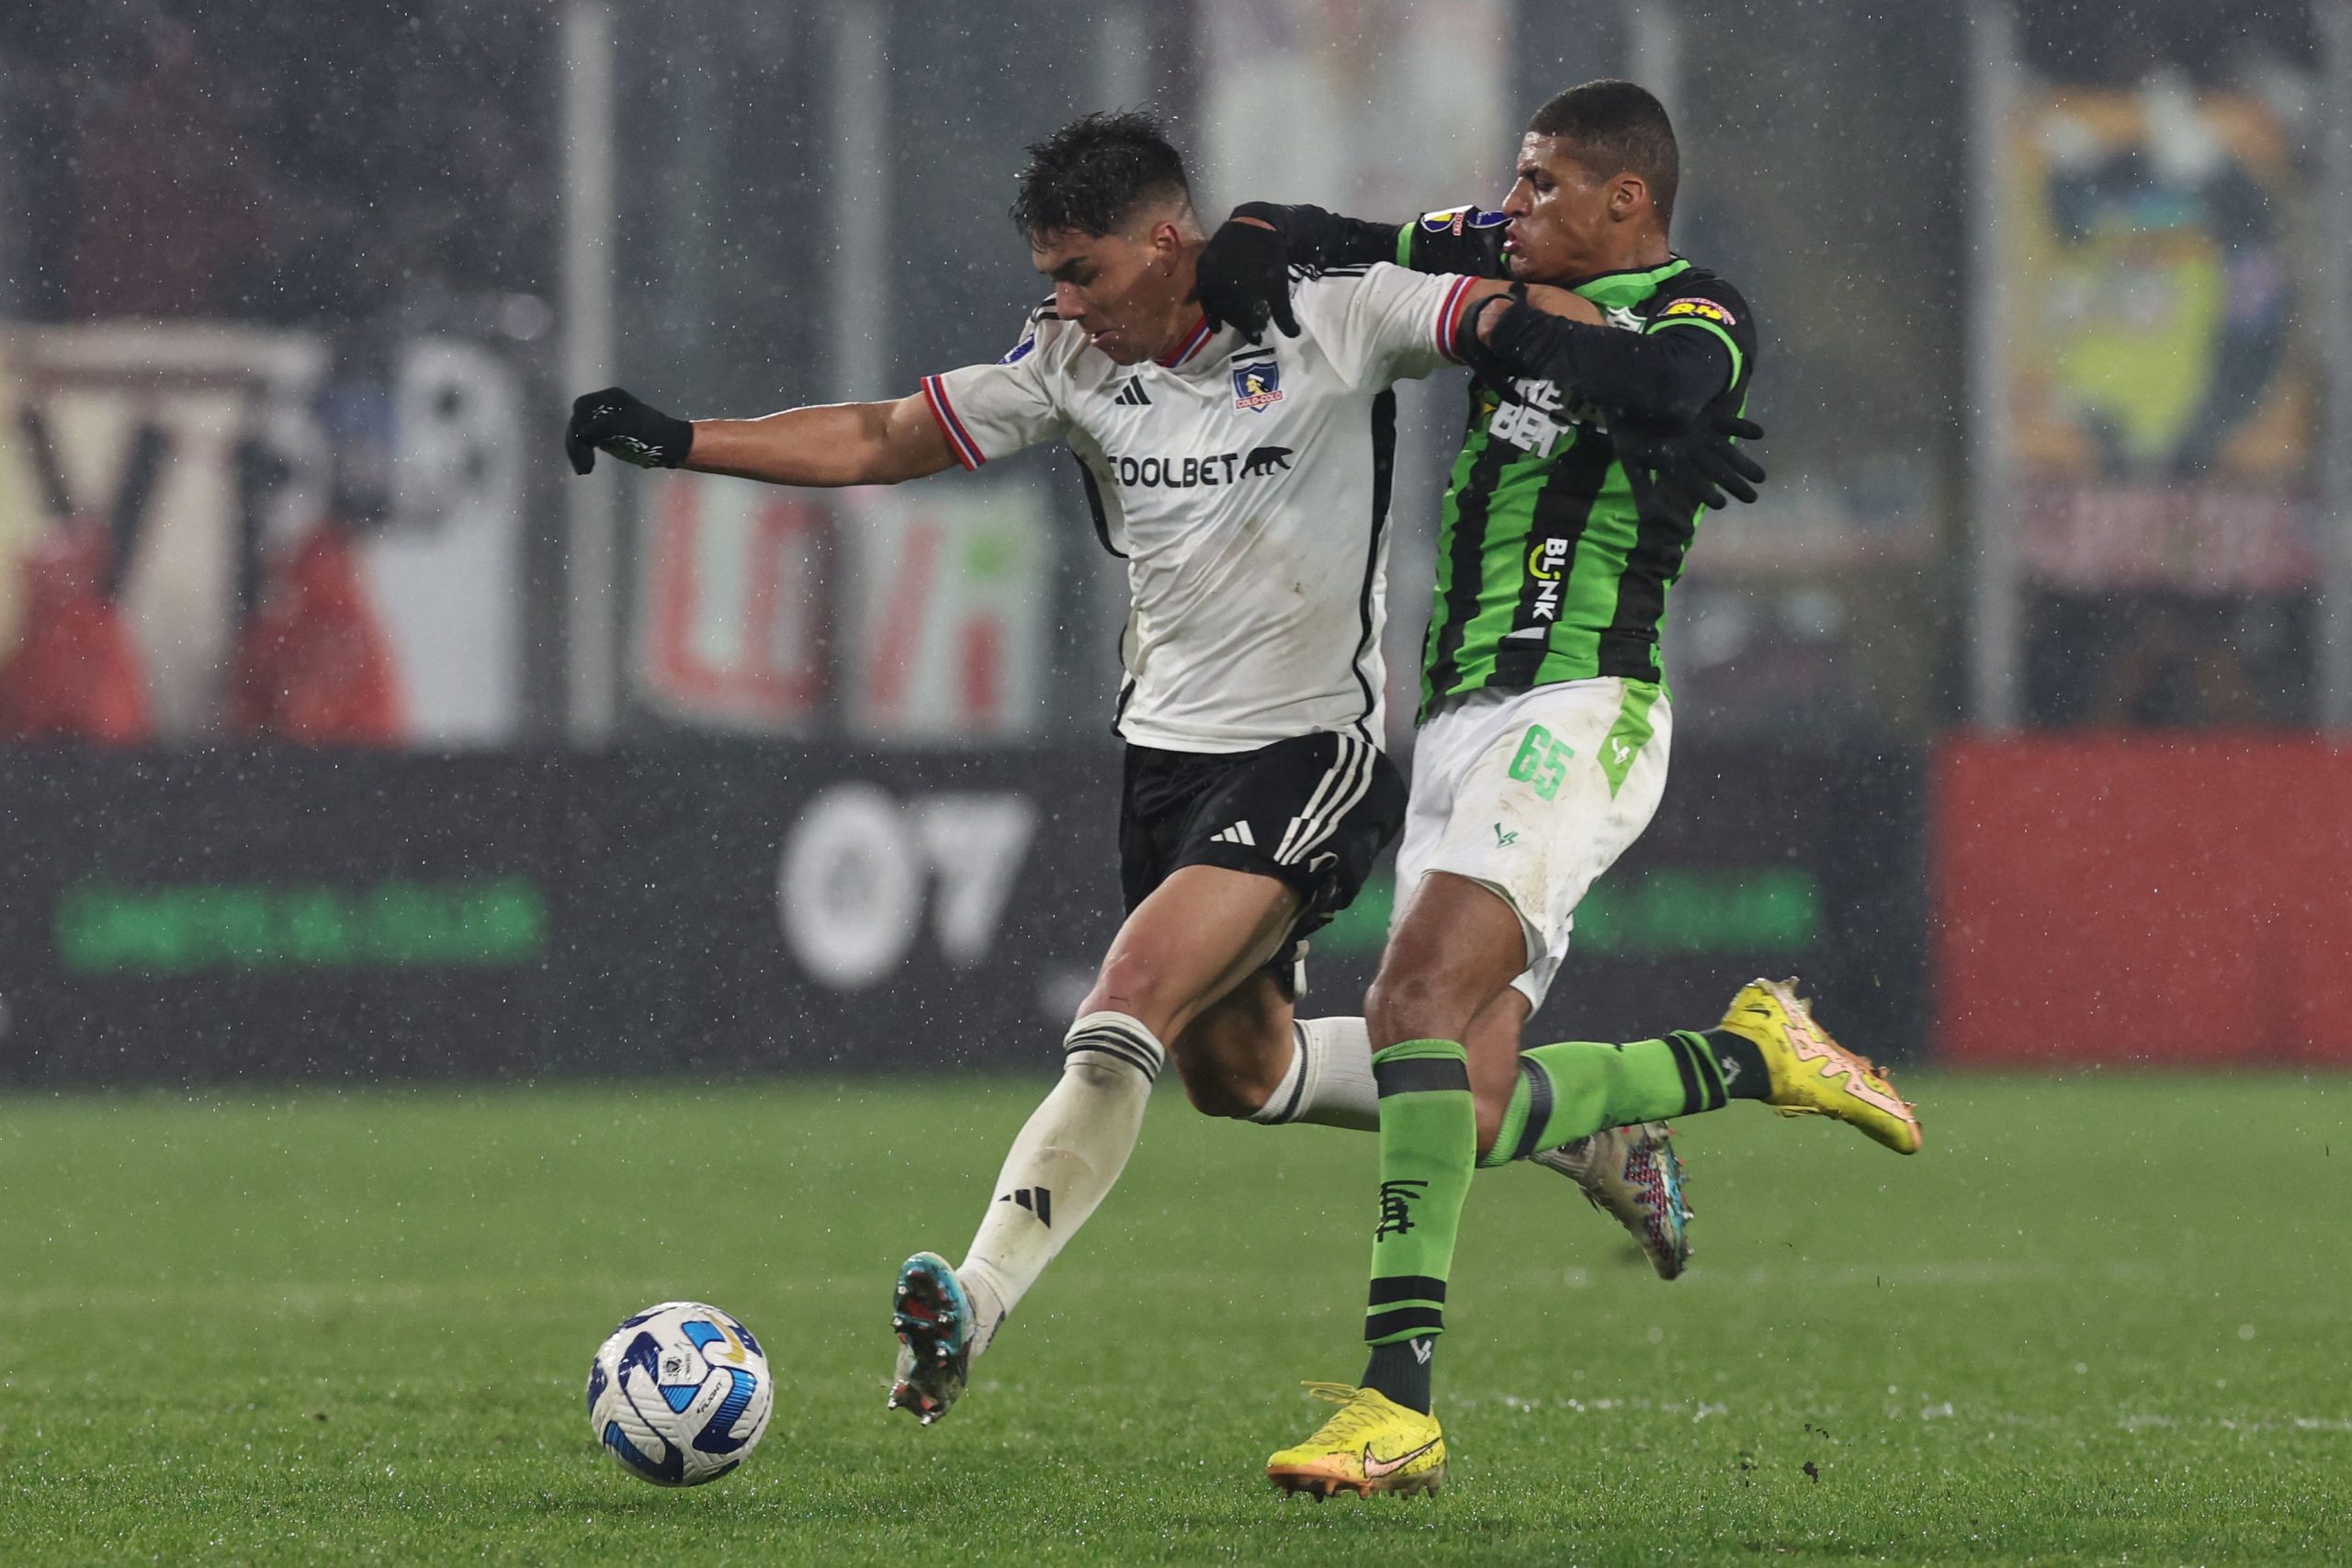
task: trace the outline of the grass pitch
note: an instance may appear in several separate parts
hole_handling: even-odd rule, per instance
[[[2335,1562],[2352,1553],[2352,1080],[2116,1077],[2006,1081],[1913,1076],[1930,1144],[1905,1161],[1833,1124],[1781,1122],[1749,1104],[1686,1123],[1698,1258],[1685,1280],[1661,1285],[1557,1176],[1526,1168],[1483,1175],[1472,1197],[1439,1372],[1452,1480],[1434,1500],[1284,1501],[1261,1480],[1262,1457],[1320,1420],[1295,1380],[1355,1376],[1374,1144],[1361,1134],[1205,1122],[1165,1089],[1123,1187],[1025,1305],[955,1414],[929,1431],[882,1409],[892,1269],[916,1246],[959,1254],[1038,1083],[968,1079],[175,1098],[0,1099],[0,1556],[13,1562]],[[716,1300],[760,1333],[782,1377],[774,1426],[742,1472],[704,1490],[666,1494],[627,1476],[592,1443],[581,1393],[592,1349],[622,1314],[677,1295]]]

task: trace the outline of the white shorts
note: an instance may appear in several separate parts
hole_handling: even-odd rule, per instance
[[[1425,873],[1441,870],[1478,883],[1503,899],[1518,916],[1526,942],[1528,967],[1512,984],[1540,1008],[1568,947],[1575,909],[1591,886],[1643,832],[1657,810],[1667,777],[1671,724],[1669,702],[1660,687],[1621,678],[1599,678],[1517,690],[1480,689],[1453,699],[1418,730],[1406,824],[1397,860],[1397,911],[1408,908],[1411,891]]]

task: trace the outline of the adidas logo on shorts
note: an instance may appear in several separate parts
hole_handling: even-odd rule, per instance
[[[1213,835],[1210,841],[1229,843],[1256,848],[1254,837],[1247,821],[1240,820]]]

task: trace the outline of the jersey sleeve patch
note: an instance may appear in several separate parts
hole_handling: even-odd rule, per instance
[[[1458,237],[1469,231],[1498,227],[1509,220],[1505,213],[1468,206],[1426,213],[1419,220],[1423,231],[1434,234],[1449,234]]]
[[[1662,321],[1676,318],[1697,318],[1725,327],[1736,325],[1738,318],[1728,308],[1713,300],[1695,296],[1676,299],[1659,312],[1657,320]]]
[[[1459,363],[1463,359],[1457,344],[1467,297],[1476,280],[1467,276],[1460,276],[1446,289],[1440,307],[1434,337],[1435,345],[1442,355],[1450,362]]]
[[[978,469],[987,459],[956,414],[942,378],[937,374],[922,378],[921,389],[928,408],[961,467],[967,470]],[[1025,341],[1011,358],[1017,358],[1034,339]]]

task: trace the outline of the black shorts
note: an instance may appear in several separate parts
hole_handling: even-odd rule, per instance
[[[1326,732],[1288,739],[1251,751],[1222,754],[1184,753],[1131,745],[1126,749],[1120,830],[1123,893],[1131,912],[1177,868],[1202,863],[1275,877],[1299,892],[1304,907],[1288,941],[1269,966],[1289,971],[1306,937],[1353,901],[1379,855],[1401,830],[1408,791],[1393,762],[1374,746],[1354,736]]]

